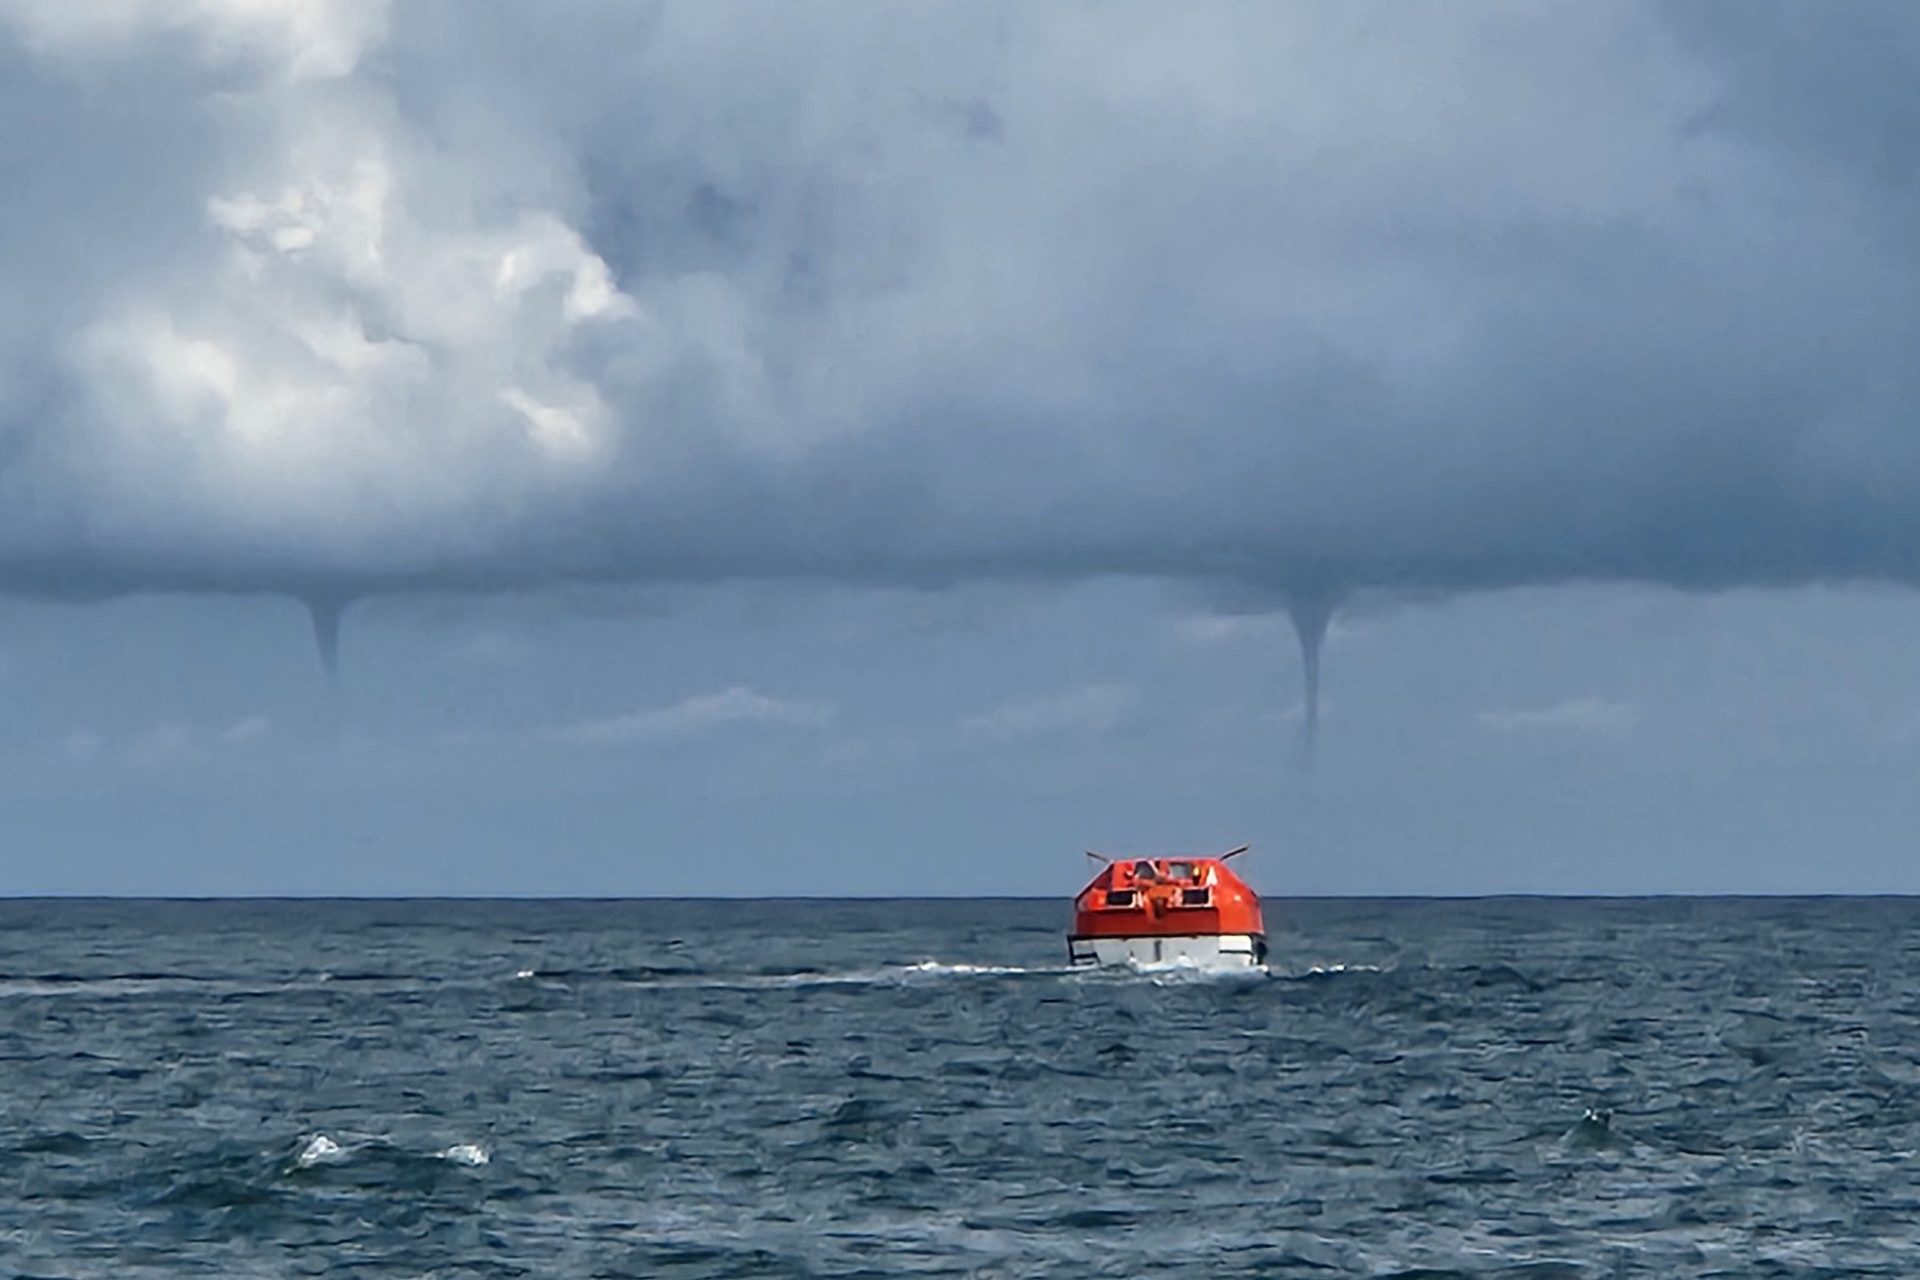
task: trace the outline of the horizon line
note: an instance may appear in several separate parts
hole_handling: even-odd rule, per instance
[[[517,903],[630,903],[663,902],[761,903],[794,902],[1072,902],[1074,894],[772,894],[750,895],[678,894],[597,894],[265,893],[214,894],[56,893],[0,893],[0,903],[67,902],[231,903],[326,902]],[[1263,905],[1290,902],[1662,901],[1920,899],[1920,890],[1838,890],[1656,891],[1506,891],[1447,893],[1305,893],[1262,896]]]

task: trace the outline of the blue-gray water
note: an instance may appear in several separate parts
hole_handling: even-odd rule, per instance
[[[1920,901],[1535,901],[1270,903],[1276,975],[1225,981],[1063,972],[1060,902],[712,903],[0,903],[0,1275],[37,1276],[1428,1276],[1913,1276],[1920,1266]]]

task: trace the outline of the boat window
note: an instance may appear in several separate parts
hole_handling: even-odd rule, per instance
[[[1152,863],[1147,861],[1140,861],[1133,864],[1132,873],[1135,879],[1141,881],[1153,881],[1158,879],[1157,873]]]
[[[1109,890],[1106,896],[1106,902],[1108,906],[1129,906],[1133,904],[1136,893],[1131,889]]]
[[[1193,866],[1187,862],[1173,862],[1168,865],[1168,875],[1171,880],[1187,880],[1193,878]]]
[[[1208,906],[1210,891],[1204,887],[1199,888],[1187,888],[1182,891],[1182,906]]]

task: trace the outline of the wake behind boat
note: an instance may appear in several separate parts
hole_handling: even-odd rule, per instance
[[[1267,950],[1259,896],[1225,864],[1248,849],[1246,845],[1217,857],[1109,858],[1089,853],[1106,864],[1076,899],[1074,920],[1068,941],[1070,963],[1075,966],[1181,964],[1210,968],[1250,968],[1264,965]]]

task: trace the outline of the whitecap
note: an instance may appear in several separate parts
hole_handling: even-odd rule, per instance
[[[995,965],[940,961],[928,959],[903,967],[902,971],[909,974],[947,975],[954,976],[1005,976],[1063,972],[1060,968],[1035,968],[1013,965]]]
[[[460,1143],[449,1147],[437,1153],[439,1158],[457,1164],[469,1167],[480,1167],[490,1163],[490,1153],[484,1148],[476,1144]]]
[[[896,985],[932,978],[1012,977],[1036,975],[1063,976],[1077,972],[1068,966],[988,965],[927,959],[912,963],[833,971],[776,972],[741,974],[666,973],[647,976],[644,980],[646,986],[684,989],[749,990],[882,985]]]
[[[1157,986],[1204,984],[1261,983],[1271,976],[1266,966],[1226,965],[1186,962],[1136,965],[1131,972]]]
[[[296,1158],[296,1167],[309,1168],[322,1164],[336,1163],[346,1158],[343,1148],[326,1134],[315,1134],[305,1143]]]

